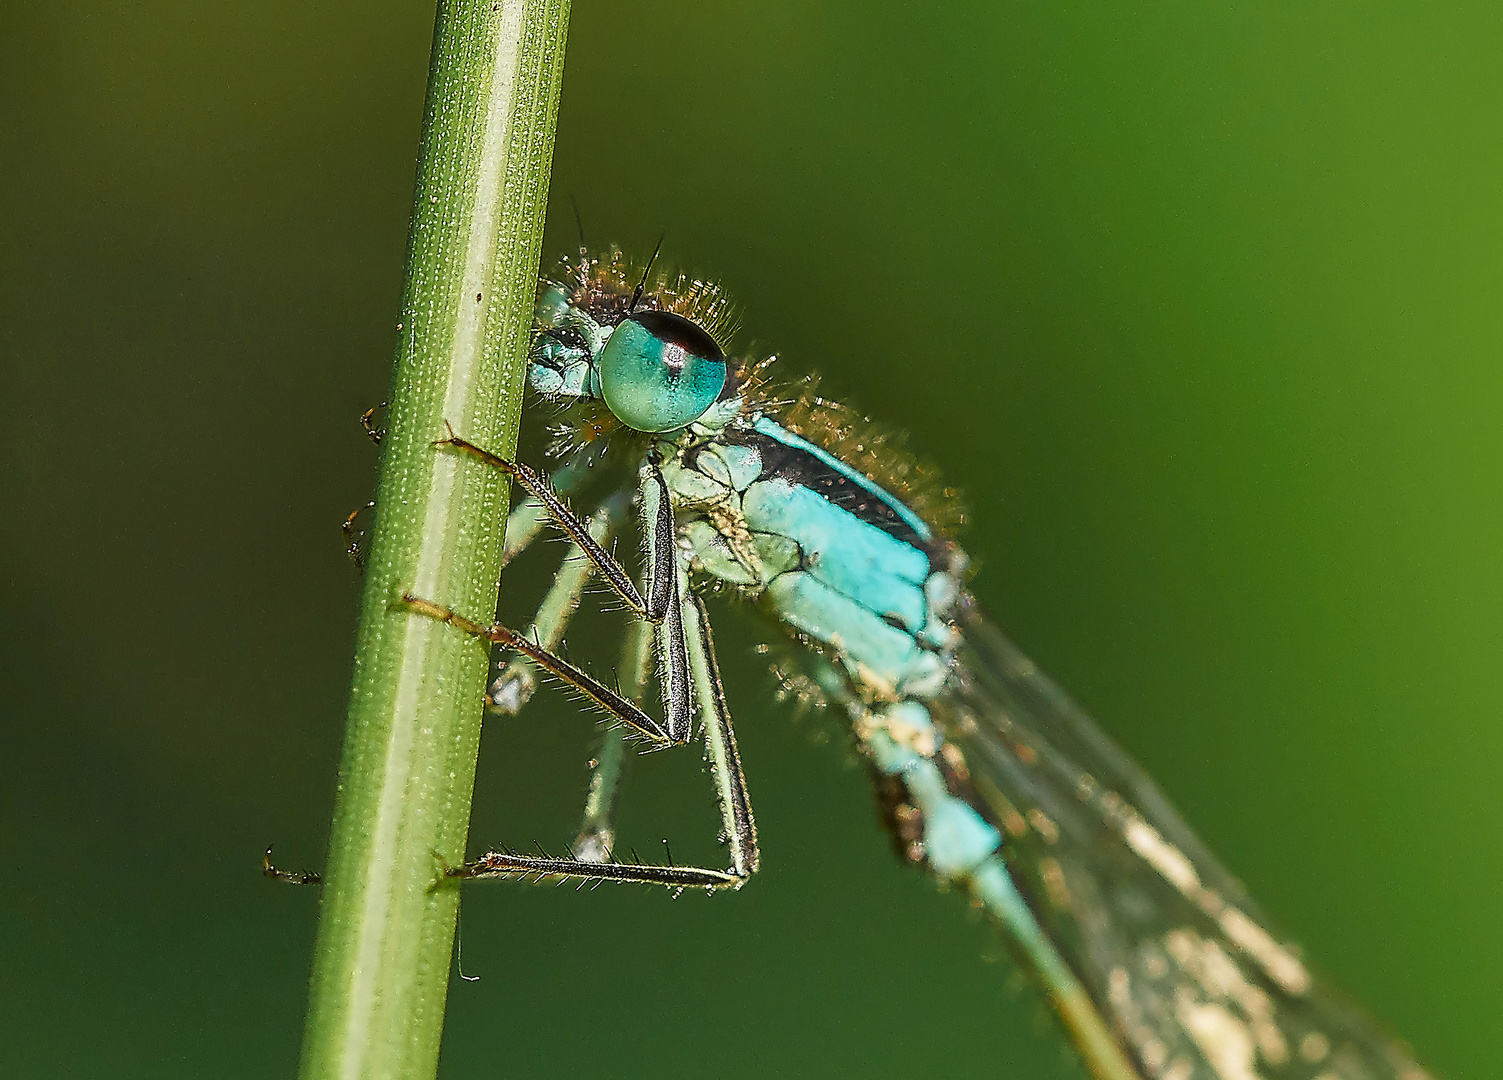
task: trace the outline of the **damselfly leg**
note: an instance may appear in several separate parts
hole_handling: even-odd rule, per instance
[[[666,482],[656,464],[644,463],[638,478],[647,567],[645,597],[621,563],[590,535],[589,527],[575,515],[543,476],[526,465],[504,459],[454,434],[452,428],[438,446],[451,446],[503,471],[538,501],[556,526],[570,537],[626,605],[641,618],[657,625],[666,740],[676,745],[687,741],[690,734],[688,674],[682,622],[675,522]]]
[[[742,882],[759,867],[759,853],[755,824],[719,670],[708,616],[700,597],[690,592],[686,606],[688,652],[706,745],[706,759],[715,782],[725,836],[732,859],[731,869]]]
[[[570,618],[579,605],[581,594],[595,566],[574,543],[555,576],[553,583],[523,635],[547,649],[557,650]],[[493,681],[488,692],[488,703],[496,712],[516,714],[530,697],[536,682],[531,664],[519,656],[513,658]],[[625,500],[618,496],[609,500],[592,515],[587,527],[589,535],[599,544],[605,544],[620,525],[626,513]]]
[[[482,624],[444,606],[405,592],[400,599],[415,612],[451,625],[468,634],[515,650],[581,693],[608,715],[655,743],[667,745],[672,742],[664,727],[613,689],[568,661],[500,623]]]
[[[636,613],[656,623],[664,616],[657,588],[650,587],[648,599],[644,600],[625,568],[590,535],[588,524],[575,515],[548,480],[527,465],[500,457],[454,434],[450,428],[448,436],[436,445],[452,447],[475,457],[484,463],[505,472],[537,502],[556,526],[574,541],[607,582]],[[671,545],[671,515],[669,529]],[[656,586],[656,574],[652,580]]]
[[[614,818],[625,759],[626,733],[617,725],[603,731],[598,749],[591,762],[591,778],[581,825],[573,850],[580,859],[596,862],[606,862],[614,845]],[[576,543],[572,545],[524,635],[549,649],[557,650],[594,567]],[[537,685],[533,664],[519,655],[502,660],[503,650],[498,650],[497,673],[487,691],[487,708],[494,714],[516,715],[531,698]],[[624,694],[639,708],[644,698],[652,655],[652,623],[635,621],[626,639],[621,667],[628,680]],[[541,502],[529,495],[509,514],[503,556],[503,567],[529,546],[550,519]],[[591,516],[588,528],[591,536],[604,547],[625,519],[630,493],[617,492]],[[549,476],[556,492],[578,481],[578,471],[565,468]]]
[[[686,568],[681,565],[672,508],[663,476],[654,462],[643,465],[638,477],[646,555],[645,589],[639,590],[625,569],[601,544],[624,506],[607,504],[588,524],[578,519],[542,476],[525,466],[502,459],[451,433],[443,442],[509,473],[639,618],[638,645],[628,671],[645,676],[647,639],[655,638],[665,718],[661,726],[630,700],[544,646],[542,632],[557,638],[574,607],[588,569],[573,583],[556,584],[534,622],[535,636],[522,634],[500,624],[485,625],[428,600],[404,593],[403,600],[416,611],[513,650],[577,690],[627,729],[663,746],[687,743],[696,711],[706,738],[706,755],[720,806],[732,865],[726,870],[612,861],[609,851],[614,796],[623,749],[608,738],[598,762],[580,838],[582,850],[565,859],[497,851],[447,873],[452,877],[555,876],[590,881],[632,881],[676,887],[736,888],[756,869],[758,858],[754,823],[713,649],[713,641],[703,604],[687,590]]]
[[[625,761],[627,735],[620,726],[610,726],[600,735],[600,743],[590,764],[591,776],[582,821],[572,851],[579,859],[594,862],[607,862],[614,845],[614,819]],[[572,545],[524,635],[552,651],[558,648],[595,565],[577,544]],[[497,672],[487,691],[487,707],[494,714],[516,715],[531,698],[537,685],[533,664],[521,655],[503,659],[504,650],[498,649]],[[644,698],[652,656],[652,623],[637,620],[626,638],[621,669],[626,675],[626,697],[640,707]],[[530,546],[551,519],[541,501],[528,495],[508,515],[503,554],[503,568]],[[588,533],[604,547],[626,519],[630,492],[617,491],[590,518]],[[550,475],[549,482],[556,493],[567,493],[584,477],[584,469],[570,463]]]
[[[503,569],[527,548],[551,519],[539,500],[528,496],[516,503],[507,518],[502,559]],[[586,476],[584,468],[571,464],[567,464],[550,474],[549,484],[557,494],[566,495]]]
[[[322,885],[322,874],[310,871],[290,871],[276,866],[272,861],[273,847],[269,845],[266,849],[263,858],[262,876],[288,884],[303,885]]]
[[[569,877],[584,882],[612,881],[662,885],[672,888],[702,887],[707,889],[738,888],[756,870],[759,860],[755,825],[713,648],[713,639],[701,600],[691,593],[683,605],[683,620],[688,636],[685,646],[691,668],[693,696],[706,741],[706,757],[721,809],[724,834],[731,854],[731,867],[723,871],[699,867],[614,861],[607,850],[599,859],[600,849],[581,848],[566,859],[506,851],[493,851],[464,866],[447,871],[448,876],[460,878],[533,877]],[[614,785],[614,769],[603,760],[592,787],[582,844],[588,844],[596,794],[604,795],[598,807],[608,828],[609,809],[605,787]]]

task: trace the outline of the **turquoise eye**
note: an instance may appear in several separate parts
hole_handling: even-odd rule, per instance
[[[627,426],[643,432],[666,432],[687,426],[706,412],[717,399],[725,385],[727,367],[722,350],[702,328],[684,317],[666,311],[642,310],[627,316],[617,325],[598,358],[597,365],[601,393],[613,414]]]

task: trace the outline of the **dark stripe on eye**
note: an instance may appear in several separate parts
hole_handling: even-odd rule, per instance
[[[724,361],[724,355],[719,346],[709,334],[692,321],[672,312],[650,309],[644,309],[627,316],[661,341],[680,347],[693,355],[716,361]]]

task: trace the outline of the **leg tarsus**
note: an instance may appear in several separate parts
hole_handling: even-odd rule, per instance
[[[350,513],[342,525],[341,530],[346,542],[346,554],[358,571],[364,571],[366,563],[366,552],[362,545],[364,540],[364,532],[357,535],[355,525],[360,515],[375,508],[376,503],[372,500]]]
[[[263,876],[275,880],[294,885],[322,885],[322,874],[305,871],[290,871],[281,869],[275,866],[272,861],[273,845],[268,845],[263,856],[263,864],[262,868]]]
[[[376,426],[375,415],[378,411],[388,408],[389,402],[383,401],[378,405],[367,410],[360,418],[361,427],[374,444],[381,445],[387,430]]]

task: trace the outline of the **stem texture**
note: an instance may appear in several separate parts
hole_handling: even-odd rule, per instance
[[[302,1077],[425,1078],[436,1074],[459,890],[440,884],[440,864],[464,859],[489,650],[485,645],[431,619],[409,613],[398,601],[404,590],[482,617],[494,609],[508,496],[499,472],[434,446],[446,425],[509,457],[515,450],[524,364],[534,301],[568,16],[568,0],[441,1],[438,5],[392,388],[345,739],[313,967],[301,1070]]]

